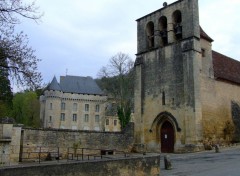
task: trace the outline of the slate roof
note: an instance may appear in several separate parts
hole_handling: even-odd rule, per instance
[[[49,89],[47,90],[55,90],[61,91],[67,93],[87,94],[100,95],[104,95],[104,93],[93,79],[94,78],[88,77],[72,76],[66,75],[68,76],[61,76],[60,79],[60,84],[58,84],[55,77],[54,76],[53,80],[49,86],[48,85]],[[60,86],[57,86],[58,85]],[[60,90],[59,89],[60,87]]]
[[[53,80],[52,81],[47,87],[46,89],[48,90],[52,90],[61,91],[61,88],[58,82],[57,81],[56,77],[54,76]]]
[[[213,65],[214,73],[214,77],[217,79],[219,79],[234,83],[239,84],[240,84],[240,62],[224,55],[219,53],[215,51],[212,51]]]

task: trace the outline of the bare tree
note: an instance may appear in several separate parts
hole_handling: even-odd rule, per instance
[[[110,58],[109,63],[107,66],[102,67],[98,74],[98,77],[101,78],[101,87],[106,90],[108,94],[113,97],[116,102],[118,106],[117,111],[119,119],[121,123],[122,128],[126,126],[126,124],[130,121],[130,117],[132,105],[133,91],[133,73],[132,68],[133,70],[134,63],[130,57],[126,54],[119,52],[114,56]]]
[[[0,21],[1,25],[10,24],[16,24],[20,23],[19,15],[20,16],[26,18],[28,18],[36,21],[37,19],[38,21],[43,14],[38,11],[39,7],[37,7],[34,1],[32,3],[26,4],[21,0],[1,0],[0,3]]]
[[[0,3],[0,69],[8,72],[9,77],[13,80],[16,80],[17,85],[23,85],[28,87],[35,88],[39,87],[41,82],[41,74],[37,70],[37,65],[40,59],[36,58],[34,52],[35,52],[32,48],[28,46],[28,37],[23,32],[15,33],[14,29],[15,25],[20,23],[20,17],[31,19],[35,21],[39,20],[42,15],[38,11],[38,7],[35,6],[35,1],[29,4],[25,4],[22,0],[1,0]]]
[[[28,87],[34,88],[38,88],[40,86],[41,80],[41,75],[37,70],[37,63],[40,61],[34,54],[35,51],[30,47],[28,45],[28,40],[27,36],[23,34],[23,32],[17,33],[19,34],[14,34],[14,29],[10,27],[9,26],[8,30],[3,30],[0,28],[1,35],[0,44],[0,69],[2,69],[7,70],[10,77],[13,81],[15,79],[18,85],[24,85]]]

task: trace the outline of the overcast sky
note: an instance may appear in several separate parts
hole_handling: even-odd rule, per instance
[[[67,75],[90,76],[96,78],[97,74],[101,67],[107,64],[110,57],[121,51],[129,55],[134,61],[137,47],[136,38],[137,31],[136,26],[137,24],[135,20],[162,7],[163,2],[172,3],[176,0],[73,0],[69,1],[63,0],[36,0],[37,5],[44,14],[40,23],[36,24],[35,22],[27,20],[23,20],[19,28],[27,34],[29,38],[29,45],[35,49],[37,57],[42,60],[39,64],[39,70],[42,74],[44,83],[50,82],[55,74],[59,81],[59,76],[69,74]],[[240,17],[239,13],[240,9],[240,0],[199,0],[200,23],[202,27],[209,36],[214,39],[213,45],[213,49],[221,53],[238,60],[240,59]]]

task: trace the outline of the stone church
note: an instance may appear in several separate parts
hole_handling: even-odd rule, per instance
[[[219,53],[211,49],[213,39],[204,32],[199,23],[198,0],[179,0],[171,4],[164,3],[162,8],[149,14],[137,19],[137,51],[135,63],[135,91],[134,95],[135,139],[136,147],[144,147],[147,151],[170,152],[176,152],[195,151],[202,150],[206,144],[217,144],[240,141],[240,62]]]

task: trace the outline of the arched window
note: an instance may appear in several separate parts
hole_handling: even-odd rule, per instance
[[[146,29],[147,39],[148,44],[148,48],[150,48],[154,47],[154,26],[153,22],[149,22],[147,25]]]
[[[168,42],[168,38],[167,23],[167,18],[165,16],[161,16],[163,17],[160,17],[159,22],[159,26],[160,34],[162,41],[162,46],[166,45]]]
[[[177,10],[173,13],[173,26],[176,39],[179,40],[177,39],[182,39],[182,26],[181,24],[182,20],[182,16],[181,11]]]

